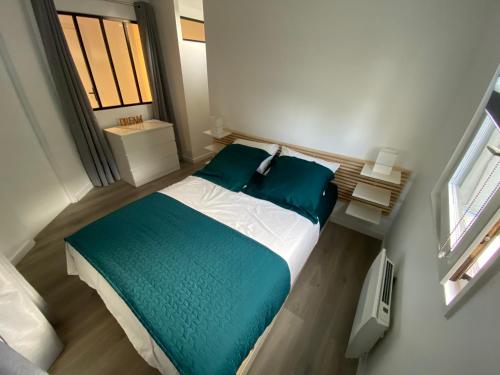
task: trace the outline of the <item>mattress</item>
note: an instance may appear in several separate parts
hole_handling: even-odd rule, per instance
[[[159,192],[169,196],[211,218],[236,230],[246,236],[260,243],[277,254],[287,262],[290,272],[290,281],[293,285],[316,243],[319,236],[320,226],[293,212],[277,206],[269,202],[251,197],[245,194],[232,192],[201,178],[191,176]],[[67,252],[68,274],[78,274],[82,280],[97,291],[112,314],[117,320],[140,355],[151,365],[165,374],[178,374],[177,370],[123,300],[118,295],[105,279],[77,251],[67,244]]]

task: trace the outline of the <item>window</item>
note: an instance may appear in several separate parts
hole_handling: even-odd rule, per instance
[[[444,180],[438,187],[440,202],[440,221],[439,267],[441,282],[444,287],[446,305],[453,309],[460,297],[468,290],[473,287],[479,278],[500,255],[500,190],[500,78],[497,74],[492,82],[490,89],[485,97],[483,105],[476,115],[471,125],[470,135],[466,136],[457,150],[444,175]]]
[[[190,18],[181,16],[180,18],[182,35],[184,41],[200,42],[205,43],[205,32],[204,21]]]
[[[490,115],[485,112],[479,130],[453,174],[448,184],[449,194],[449,225],[450,235],[446,241],[450,241],[450,251],[453,251],[467,231],[481,213],[483,208],[493,196],[497,189],[500,178],[500,168],[498,168],[498,158],[490,147],[500,147],[500,134],[495,123]]]
[[[152,99],[138,26],[135,22],[107,18],[96,16],[59,12],[59,17],[65,37],[83,85],[87,93],[92,108],[96,110],[151,103]]]

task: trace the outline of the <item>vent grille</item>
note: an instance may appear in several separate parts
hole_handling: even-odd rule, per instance
[[[386,261],[386,263],[384,279],[383,285],[382,300],[385,304],[389,305],[391,290],[392,285],[393,265],[388,261]]]

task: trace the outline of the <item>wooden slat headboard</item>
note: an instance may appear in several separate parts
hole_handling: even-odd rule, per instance
[[[346,156],[312,149],[263,138],[250,135],[242,132],[233,131],[230,135],[220,139],[214,139],[214,142],[227,145],[232,143],[236,139],[243,139],[268,143],[273,143],[288,147],[305,154],[326,160],[336,162],[341,165],[336,173],[334,182],[338,187],[338,191],[339,199],[344,201],[357,200],[363,201],[351,196],[358,182],[362,182],[374,186],[380,187],[391,191],[390,203],[389,207],[379,206],[371,202],[364,202],[381,208],[384,215],[390,214],[409,178],[411,171],[396,166],[395,169],[401,170],[401,184],[397,185],[387,182],[360,175],[362,168],[367,161]]]

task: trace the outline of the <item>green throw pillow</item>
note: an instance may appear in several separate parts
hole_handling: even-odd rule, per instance
[[[196,172],[194,175],[203,178],[219,185],[229,190],[237,192],[242,190],[248,183],[253,175],[264,159],[272,155],[261,149],[237,144],[230,144],[223,149],[213,158],[211,162],[202,169]]]
[[[255,184],[249,185],[245,191],[248,194],[258,198],[270,201],[280,206],[294,211],[309,219],[314,223],[318,223],[318,210],[324,190],[329,182],[334,176],[333,172],[329,169],[316,163],[293,157],[285,156],[280,156],[267,174],[262,180],[260,184]]]

